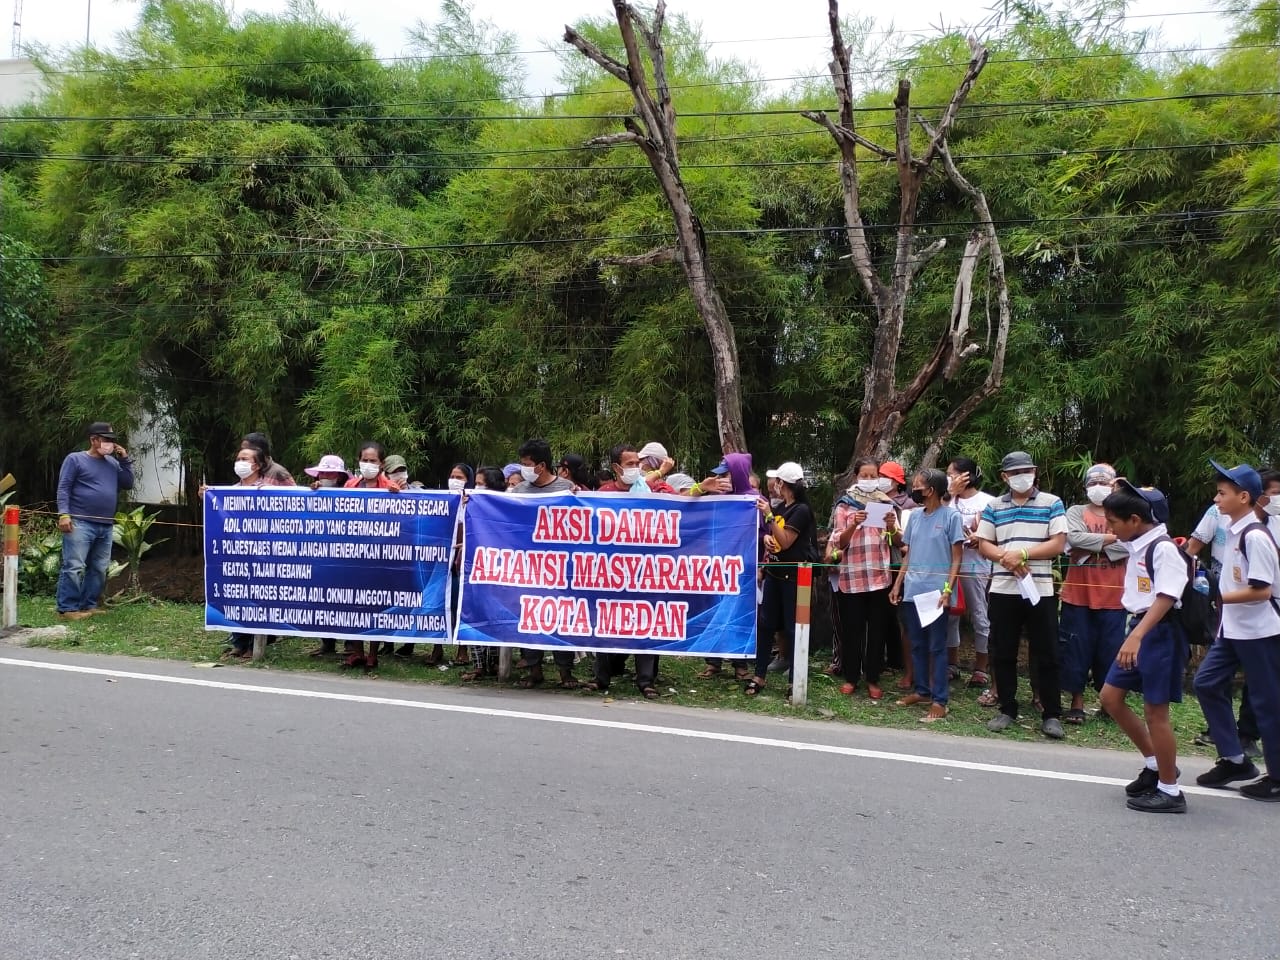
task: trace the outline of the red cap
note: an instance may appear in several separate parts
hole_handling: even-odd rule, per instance
[[[900,485],[905,485],[906,481],[904,468],[898,462],[890,460],[881,464],[879,468],[879,472],[882,476],[890,478]]]

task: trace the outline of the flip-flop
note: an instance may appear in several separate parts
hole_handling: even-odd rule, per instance
[[[1062,722],[1073,725],[1083,725],[1087,719],[1086,713],[1081,709],[1070,709],[1062,717]]]

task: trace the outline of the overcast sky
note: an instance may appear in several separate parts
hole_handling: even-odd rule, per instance
[[[789,76],[825,64],[826,1],[820,0],[669,0],[669,13],[683,13],[702,23],[706,39],[719,42],[712,52],[721,57],[735,56],[755,61],[766,78]],[[132,24],[138,5],[134,0],[25,0],[22,28],[22,42],[57,47],[84,42],[87,20],[93,44],[110,46],[116,33]],[[564,23],[587,16],[612,15],[612,3],[602,0],[474,0],[475,14],[518,36],[522,51],[558,45]],[[1130,28],[1159,31],[1159,49],[1220,46],[1230,34],[1225,17],[1212,9],[1216,0],[1135,0],[1130,6]],[[316,0],[320,8],[349,22],[360,37],[372,43],[380,56],[392,56],[405,52],[405,28],[420,18],[430,19],[439,6],[434,0]],[[841,10],[848,16],[873,16],[881,27],[891,26],[904,33],[934,32],[943,19],[950,26],[965,26],[983,20],[994,0],[899,0],[893,5],[846,2]],[[536,52],[526,55],[527,87],[534,94],[556,89],[554,57]],[[286,0],[242,0],[237,9],[276,13],[286,8]],[[892,22],[882,12],[889,7]],[[14,1],[0,0],[0,7]]]

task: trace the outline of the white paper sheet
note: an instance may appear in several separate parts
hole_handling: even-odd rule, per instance
[[[870,502],[864,507],[868,517],[860,526],[871,528],[883,529],[886,527],[885,518],[894,508],[892,503]]]
[[[1018,579],[1018,583],[1020,594],[1034,606],[1042,600],[1032,575],[1030,573]]]
[[[927,626],[939,618],[944,612],[944,608],[939,602],[942,597],[941,591],[934,591],[915,596],[913,600],[922,626]]]

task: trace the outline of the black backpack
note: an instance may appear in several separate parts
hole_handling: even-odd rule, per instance
[[[1280,555],[1280,545],[1276,544],[1266,523],[1259,522],[1250,523],[1241,533],[1238,542],[1241,555],[1248,563],[1246,547],[1247,538],[1249,533],[1256,530],[1260,530],[1265,533],[1275,549]],[[1272,595],[1269,599],[1271,606],[1280,615],[1280,602]]]
[[[1178,550],[1187,567],[1188,579],[1177,605],[1165,616],[1167,620],[1180,626],[1188,642],[1194,645],[1208,646],[1212,644],[1218,632],[1218,617],[1210,598],[1195,589],[1195,559]],[[1145,555],[1145,568],[1154,585],[1154,554],[1157,545],[1162,542],[1173,542],[1172,537],[1165,536],[1155,539],[1147,548]]]

